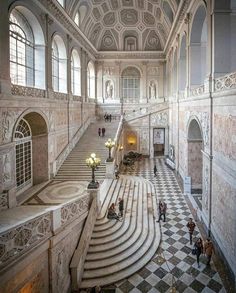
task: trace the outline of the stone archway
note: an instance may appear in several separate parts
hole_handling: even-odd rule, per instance
[[[203,194],[202,193],[202,178],[203,160],[202,155],[203,143],[202,132],[199,124],[197,120],[196,119],[192,119],[189,125],[188,130],[188,176],[191,177],[191,193]]]
[[[32,186],[40,183],[45,181],[49,179],[48,158],[48,130],[46,122],[40,114],[36,112],[31,112],[26,114],[17,122],[14,133],[14,140],[16,144],[16,181],[17,189],[18,193],[21,193]]]

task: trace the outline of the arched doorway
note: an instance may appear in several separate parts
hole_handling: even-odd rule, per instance
[[[202,153],[203,145],[202,132],[199,124],[197,120],[196,119],[192,119],[189,125],[188,132],[188,176],[191,177],[191,193],[194,194],[199,195],[199,201],[201,201],[202,189],[202,176],[203,162]]]
[[[14,133],[14,140],[16,144],[16,179],[17,193],[19,194],[31,187],[33,185],[38,184],[45,181],[49,179],[48,162],[48,142],[47,127],[46,123],[44,119],[40,114],[35,112],[32,112],[25,115],[17,122]]]

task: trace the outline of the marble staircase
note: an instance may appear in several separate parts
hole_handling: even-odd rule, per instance
[[[114,283],[131,275],[143,267],[154,255],[160,243],[160,229],[155,220],[155,215],[157,215],[155,193],[153,185],[148,181],[140,177],[121,175],[119,180],[112,180],[106,196],[103,201],[101,211],[96,221],[85,262],[83,277],[79,288],[89,288],[98,285],[102,286]],[[115,203],[118,211],[118,198],[124,198],[124,215],[122,221],[107,219],[107,211],[111,203]]]
[[[108,156],[108,151],[104,145],[108,138],[114,139],[118,127],[119,121],[115,120],[111,122],[96,121],[89,126],[85,133],[77,144],[68,156],[58,171],[54,179],[57,180],[68,180],[87,181],[91,181],[91,169],[87,166],[85,162],[86,158],[90,157],[90,154],[94,152],[101,160],[101,164],[95,172],[95,176],[97,181],[102,181],[105,177],[105,161]],[[105,127],[106,131],[104,137],[98,137],[98,128]]]

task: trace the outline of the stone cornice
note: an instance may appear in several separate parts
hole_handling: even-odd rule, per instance
[[[81,47],[86,51],[94,58],[97,53],[98,53],[96,49],[89,41],[66,12],[57,2],[58,1],[50,0],[34,0],[38,6],[39,6],[46,12],[44,13],[50,14],[51,20],[56,21],[63,26],[64,29],[68,31],[66,32],[79,43],[80,47]]]
[[[129,51],[131,52],[124,51],[116,51],[112,52],[108,51],[101,51],[103,52],[99,52],[96,54],[96,58],[99,60],[110,60],[108,59],[117,60],[142,60],[152,60],[165,61],[166,56],[165,55],[163,52],[143,51]]]

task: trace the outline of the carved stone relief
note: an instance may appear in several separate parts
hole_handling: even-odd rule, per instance
[[[11,160],[10,153],[6,153],[8,154],[4,154],[2,158],[3,164],[3,183],[6,183],[11,182],[12,178],[11,173],[12,175]]]
[[[162,112],[160,113],[152,114],[151,117],[151,126],[160,126],[167,127],[168,125],[168,113],[166,112]]]
[[[114,84],[112,80],[107,80],[105,83],[105,98],[108,99],[113,99],[114,97]]]
[[[205,165],[203,176],[203,199],[204,205],[207,211],[208,210],[208,206],[209,190],[209,181],[210,183],[209,176],[209,169],[208,165]]]
[[[138,14],[137,10],[133,9],[123,9],[123,11],[122,9],[120,13],[121,21],[122,21],[124,25],[133,25],[137,24],[138,20]]]
[[[149,87],[149,99],[156,99],[157,97],[157,87],[156,82],[152,80],[151,82],[150,80]]]
[[[159,38],[155,31],[151,31],[148,36],[146,42],[145,46],[145,50],[161,50],[161,46]]]
[[[12,129],[14,124],[15,116],[12,112],[4,111],[2,114],[2,140],[3,142],[7,142],[10,141],[12,133]]]

